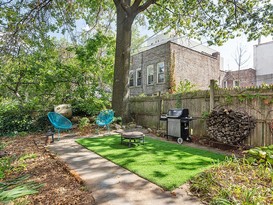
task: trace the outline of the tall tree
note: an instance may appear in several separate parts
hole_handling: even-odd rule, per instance
[[[117,115],[126,117],[128,110],[128,79],[131,45],[131,28],[136,16],[142,13],[146,15],[148,19],[150,27],[155,31],[166,30],[175,30],[177,33],[191,37],[199,38],[205,36],[210,39],[207,43],[220,45],[229,38],[233,38],[243,32],[247,35],[249,40],[258,38],[259,36],[273,34],[273,6],[270,0],[238,0],[234,1],[230,0],[220,0],[216,1],[210,0],[172,0],[168,1],[164,0],[113,0],[115,4],[117,13],[116,49],[114,73],[114,79],[112,105]]]
[[[130,63],[131,43],[132,29],[132,25],[137,15],[145,10],[152,4],[156,2],[155,0],[149,0],[144,2],[144,4],[142,0],[135,0],[131,5],[131,0],[114,0],[115,6],[116,6],[117,16],[116,25],[117,23],[116,36],[116,50],[115,57],[114,76],[113,89],[112,102],[112,106],[117,116],[122,116],[126,122],[128,117],[129,107],[128,108],[129,91],[128,83]]]
[[[70,30],[74,27],[68,27],[62,25],[75,25],[75,19],[82,18],[91,22],[95,26],[99,18],[100,11],[112,10],[115,5],[116,11],[116,43],[112,105],[116,115],[126,117],[128,113],[128,77],[130,62],[131,40],[131,35],[132,25],[138,15],[146,15],[151,29],[155,31],[166,30],[175,30],[177,33],[191,37],[199,38],[203,35],[209,39],[208,43],[221,45],[226,40],[244,33],[248,36],[248,40],[258,39],[261,35],[266,36],[273,33],[273,6],[271,0],[167,0],[103,0],[99,1],[95,0],[69,0],[71,1],[61,0],[56,1],[50,0],[3,0],[0,4],[0,15],[1,31],[7,35],[11,33],[15,36],[20,36],[16,42],[27,43],[32,46],[40,45],[47,37],[46,33],[51,30],[61,30],[66,29]],[[14,44],[15,40],[9,42]],[[5,44],[7,49],[9,44]]]

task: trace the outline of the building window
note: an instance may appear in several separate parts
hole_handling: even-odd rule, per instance
[[[224,81],[223,84],[223,88],[227,88],[227,81]]]
[[[140,86],[141,85],[142,77],[142,72],[140,68],[136,70],[136,86]]]
[[[238,80],[234,80],[233,83],[233,87],[239,87],[239,81]]]
[[[154,75],[154,66],[153,65],[149,65],[148,67],[147,65],[147,84],[149,85],[153,84],[154,80],[153,81]]]
[[[130,71],[129,76],[130,76],[129,81],[129,86],[134,86],[134,72],[132,71]]]
[[[162,83],[165,82],[164,66],[164,62],[161,62],[157,64],[157,81],[158,83]]]

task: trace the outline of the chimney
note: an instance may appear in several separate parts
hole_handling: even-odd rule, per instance
[[[213,55],[212,56],[216,58],[219,58],[220,56],[220,52],[215,52],[211,54]]]

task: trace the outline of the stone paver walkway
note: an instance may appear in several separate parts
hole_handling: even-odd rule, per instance
[[[98,205],[195,205],[202,203],[197,199],[187,194],[187,185],[183,185],[183,186],[170,192],[166,191],[154,184],[132,173],[125,169],[118,166],[111,162],[88,150],[77,144],[73,138],[65,138],[65,137],[49,146],[48,147],[50,151],[56,154],[61,159],[67,163],[69,167],[78,173],[81,178],[85,181],[86,185],[91,191]]]

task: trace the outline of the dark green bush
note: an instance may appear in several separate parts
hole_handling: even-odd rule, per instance
[[[1,135],[12,134],[16,134],[22,132],[39,131],[47,129],[49,123],[47,118],[46,113],[42,113],[34,114],[33,113],[26,105],[20,105],[18,102],[14,101],[9,101],[5,100],[0,103],[0,131]]]
[[[15,104],[1,104],[0,107],[0,133],[3,134],[7,133],[16,132],[27,131],[31,129],[32,121],[31,117],[24,108],[14,103]]]
[[[103,98],[90,97],[83,100],[84,99],[78,99],[78,100],[73,102],[72,104],[73,114],[76,115],[84,116],[87,115],[92,116],[96,115],[102,110],[106,108],[110,107],[110,101]]]

